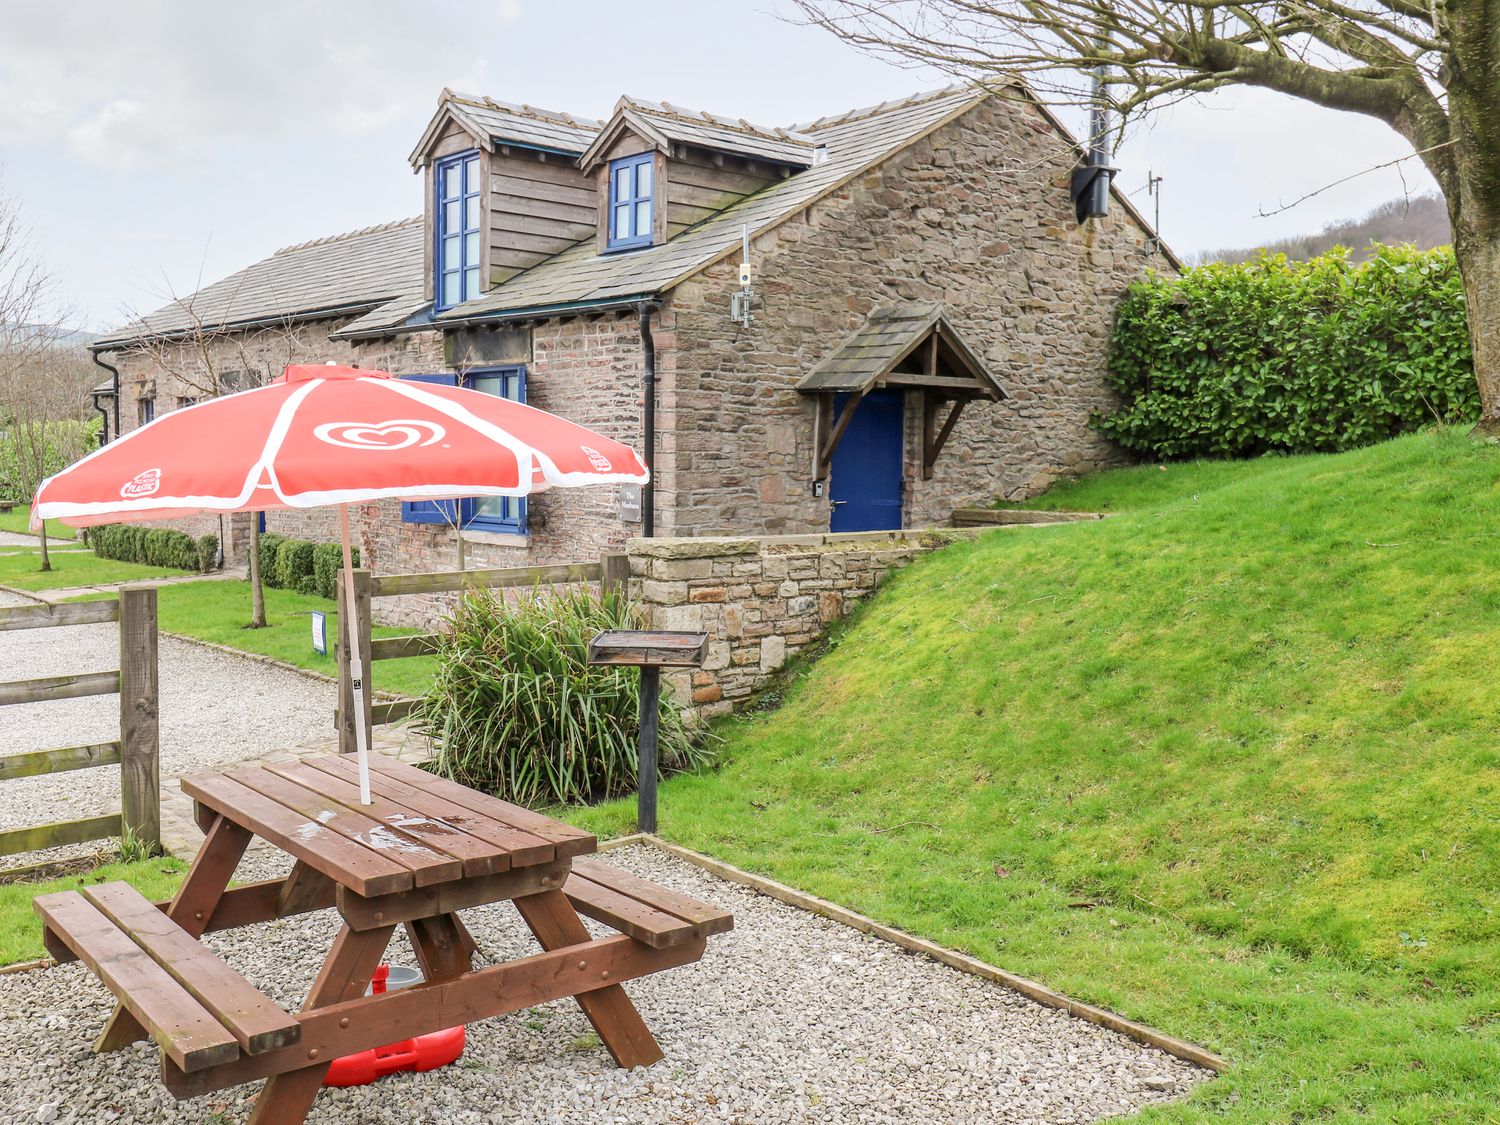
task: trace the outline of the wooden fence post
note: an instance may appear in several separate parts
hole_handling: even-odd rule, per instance
[[[612,592],[627,593],[630,573],[628,556],[623,553],[606,553],[601,556],[601,574],[600,587],[602,595]]]
[[[354,723],[353,690],[348,671],[350,662],[344,584],[341,579],[337,584],[338,616],[338,678],[339,682],[338,727],[339,752],[352,754],[357,751],[356,730]],[[362,718],[367,731],[371,730],[372,714],[371,659],[371,572],[366,569],[356,569],[353,573],[358,642],[360,646],[360,662],[364,670],[364,712]]]
[[[125,586],[119,591],[120,705],[120,754],[123,828],[155,852],[160,850],[159,693],[157,590],[149,587]]]

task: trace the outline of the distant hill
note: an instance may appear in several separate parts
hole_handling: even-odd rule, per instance
[[[1191,258],[1197,265],[1215,261],[1233,262],[1253,259],[1262,250],[1272,253],[1282,253],[1292,260],[1303,260],[1317,256],[1337,246],[1350,247],[1356,259],[1368,258],[1372,243],[1411,243],[1422,249],[1445,245],[1452,240],[1445,202],[1436,193],[1392,200],[1373,209],[1363,217],[1328,224],[1318,233],[1276,241],[1260,247],[1200,251]]]

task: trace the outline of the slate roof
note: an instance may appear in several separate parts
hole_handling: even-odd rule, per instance
[[[492,150],[499,143],[509,142],[578,156],[587,149],[605,123],[601,120],[542,109],[528,105],[499,102],[491,98],[460,94],[445,88],[439,99],[439,109],[409,157],[411,163],[417,166],[443,119],[442,110],[446,108],[458,122]]]
[[[989,96],[985,89],[963,85],[892,101],[779,130],[637,99],[621,98],[620,107],[684,142],[714,147],[711,138],[744,153],[751,144],[789,155],[824,146],[825,158],[750,196],[659,245],[623,253],[600,255],[592,235],[469,302],[432,317],[423,274],[423,220],[411,219],[291,247],[195,294],[189,301],[204,325],[240,324],[258,319],[312,315],[331,309],[362,313],[333,336],[344,338],[481,319],[543,315],[567,306],[604,305],[659,295],[737,250],[745,225],[753,236],[770,229]],[[477,135],[575,152],[585,152],[607,123],[565,114],[444,91],[441,104]],[[176,302],[104,338],[95,345],[123,342],[149,331],[167,333],[192,328],[192,320]],[[414,159],[446,117],[437,114]],[[1048,113],[1063,139],[1076,146],[1076,140]],[[1145,227],[1122,193],[1114,198]]]
[[[865,323],[799,381],[797,389],[805,393],[829,393],[866,390],[884,378],[934,329],[982,391],[996,398],[1006,398],[1005,393],[999,382],[946,319],[943,304],[936,302],[910,302],[879,308],[872,312]]]
[[[749,225],[752,236],[771,228],[988,95],[965,86],[914,97],[863,114],[846,115],[833,124],[808,133],[829,149],[826,160],[740,201],[663,244],[627,253],[598,254],[592,237],[514,277],[501,286],[439,316],[438,322],[570,302],[599,301],[664,291],[740,247],[742,227]]]
[[[676,141],[716,151],[752,157],[800,168],[813,164],[816,141],[810,135],[782,128],[756,126],[742,118],[737,119],[662,103],[622,96],[616,107],[614,115],[585,152],[580,164],[586,169],[598,161],[593,155],[607,142],[612,141],[617,123],[625,123],[657,143]]]
[[[423,288],[423,218],[416,217],[290,246],[187,297],[171,303],[93,342],[93,348],[122,343],[146,335],[163,335],[291,317],[304,318],[322,311],[352,311],[382,304],[399,294]]]

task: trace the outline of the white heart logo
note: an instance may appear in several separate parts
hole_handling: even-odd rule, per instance
[[[319,425],[314,430],[314,436],[324,443],[349,449],[395,451],[418,445],[429,446],[440,442],[445,436],[445,429],[437,423],[421,420],[399,419],[377,423],[338,422]]]

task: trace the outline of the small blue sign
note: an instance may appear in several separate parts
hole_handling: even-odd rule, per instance
[[[327,655],[327,640],[326,625],[327,615],[320,611],[312,611],[311,616],[312,644],[315,651],[321,654]]]

